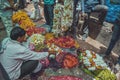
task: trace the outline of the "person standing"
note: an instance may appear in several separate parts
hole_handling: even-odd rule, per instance
[[[24,9],[26,6],[26,0],[19,0],[19,9]]]
[[[81,1],[79,0],[73,0],[74,2],[73,6],[74,4],[73,9],[73,19],[71,27],[72,35],[73,33],[73,38],[76,38],[76,33],[77,33],[76,29],[78,25],[79,18],[79,14],[80,12],[81,11],[77,10],[77,4]]]
[[[104,4],[106,4],[105,0],[86,0],[86,1],[85,5],[89,8],[91,8],[91,12],[99,12],[100,13],[98,17],[99,21],[99,24],[102,25],[105,20],[108,10],[108,7]]]
[[[72,34],[73,32],[73,37],[76,38],[77,31],[76,30],[78,26],[79,18],[80,11],[84,12],[82,13],[86,12],[84,13],[90,12],[88,13],[93,12],[95,11],[96,13],[96,11],[101,13],[101,15],[99,15],[99,20],[100,24],[104,24],[103,23],[105,19],[105,17],[107,13],[108,8],[109,7],[105,6],[104,0],[86,0],[81,2],[81,0],[74,0],[74,4],[73,19],[71,28]],[[84,33],[84,30],[83,31]],[[85,32],[86,34],[86,31]]]
[[[11,29],[13,28],[13,24],[11,18],[12,20],[11,16],[12,17],[14,6],[15,8],[14,3],[14,1],[12,0],[0,0],[0,17],[5,28],[7,33],[7,36],[11,35],[10,34]]]
[[[53,12],[54,8],[55,0],[43,0],[44,2],[44,16],[46,21],[46,25],[49,25],[50,27],[49,33],[50,32],[51,32],[53,24],[54,13]]]
[[[117,15],[117,17],[114,23],[113,22],[114,26],[114,27],[111,40],[107,49],[105,53],[105,56],[103,57],[106,57],[110,55],[112,50],[113,50],[114,47],[118,40],[119,40],[120,36],[120,10]],[[119,55],[118,59],[119,65],[120,63],[120,57]]]

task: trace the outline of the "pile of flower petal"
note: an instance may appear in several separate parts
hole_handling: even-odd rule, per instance
[[[79,46],[76,41],[72,38],[68,36],[62,36],[64,37],[53,38],[47,42],[52,43],[53,43],[58,46],[62,48],[70,48],[74,47]]]
[[[14,13],[12,17],[12,21],[15,23],[18,23],[22,29],[23,28],[25,30],[30,27],[35,27],[35,24],[33,22],[26,13],[27,12],[25,12],[21,10],[19,10],[19,11]]]
[[[56,56],[57,63],[58,61],[62,66],[64,68],[71,68],[75,67],[79,64],[78,57],[72,53],[66,52],[62,52]]]
[[[39,27],[31,27],[27,29],[26,32],[28,36],[31,36],[33,34],[41,34],[46,32],[45,28]]]

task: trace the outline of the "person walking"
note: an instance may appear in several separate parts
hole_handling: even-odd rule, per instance
[[[77,30],[76,30],[78,26],[79,19],[79,15],[81,11],[84,13],[99,12],[100,13],[99,18],[99,23],[102,25],[105,19],[108,9],[109,8],[105,5],[105,1],[103,0],[87,0],[83,1],[79,0],[74,0],[74,4],[73,19],[71,29],[71,30],[73,34],[73,38],[76,38]],[[84,26],[83,29],[83,33],[87,33],[87,34],[89,33],[85,31],[87,30],[88,32],[88,29],[84,30]],[[87,19],[86,21],[83,23],[86,23]]]
[[[111,52],[116,44],[120,37],[120,10],[117,15],[117,17],[114,23],[113,22],[114,26],[114,27],[111,40],[107,49],[105,53],[104,57],[108,57],[111,53]],[[118,62],[120,65],[120,55],[118,58]]]
[[[46,25],[49,25],[50,27],[49,33],[50,32],[52,31],[53,22],[54,14],[53,9],[54,11],[54,8],[55,0],[43,0],[44,2],[44,16],[46,21]]]

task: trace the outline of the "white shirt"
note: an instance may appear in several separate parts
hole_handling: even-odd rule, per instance
[[[20,72],[21,70],[20,69],[23,62],[23,61],[30,60],[39,60],[44,58],[48,56],[48,52],[38,52],[40,53],[32,51],[25,47],[20,43],[16,41],[12,40],[8,38],[2,41],[4,42],[1,42],[5,45],[1,46],[5,49],[4,50],[2,54],[0,54],[0,61],[3,66],[8,74],[11,80],[17,80],[15,79],[19,78],[21,72]]]

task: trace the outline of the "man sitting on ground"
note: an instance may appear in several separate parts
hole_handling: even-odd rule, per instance
[[[41,70],[42,64],[38,61],[47,57],[49,53],[47,52],[36,52],[32,51],[24,46],[23,47],[22,42],[25,42],[26,40],[26,32],[24,31],[25,30],[19,27],[14,27],[16,28],[13,28],[10,34],[10,38],[7,38],[3,40],[2,45],[2,53],[0,55],[0,61],[6,71],[9,76],[11,80],[15,80],[23,77],[26,75],[30,74],[31,73],[35,73]]]

